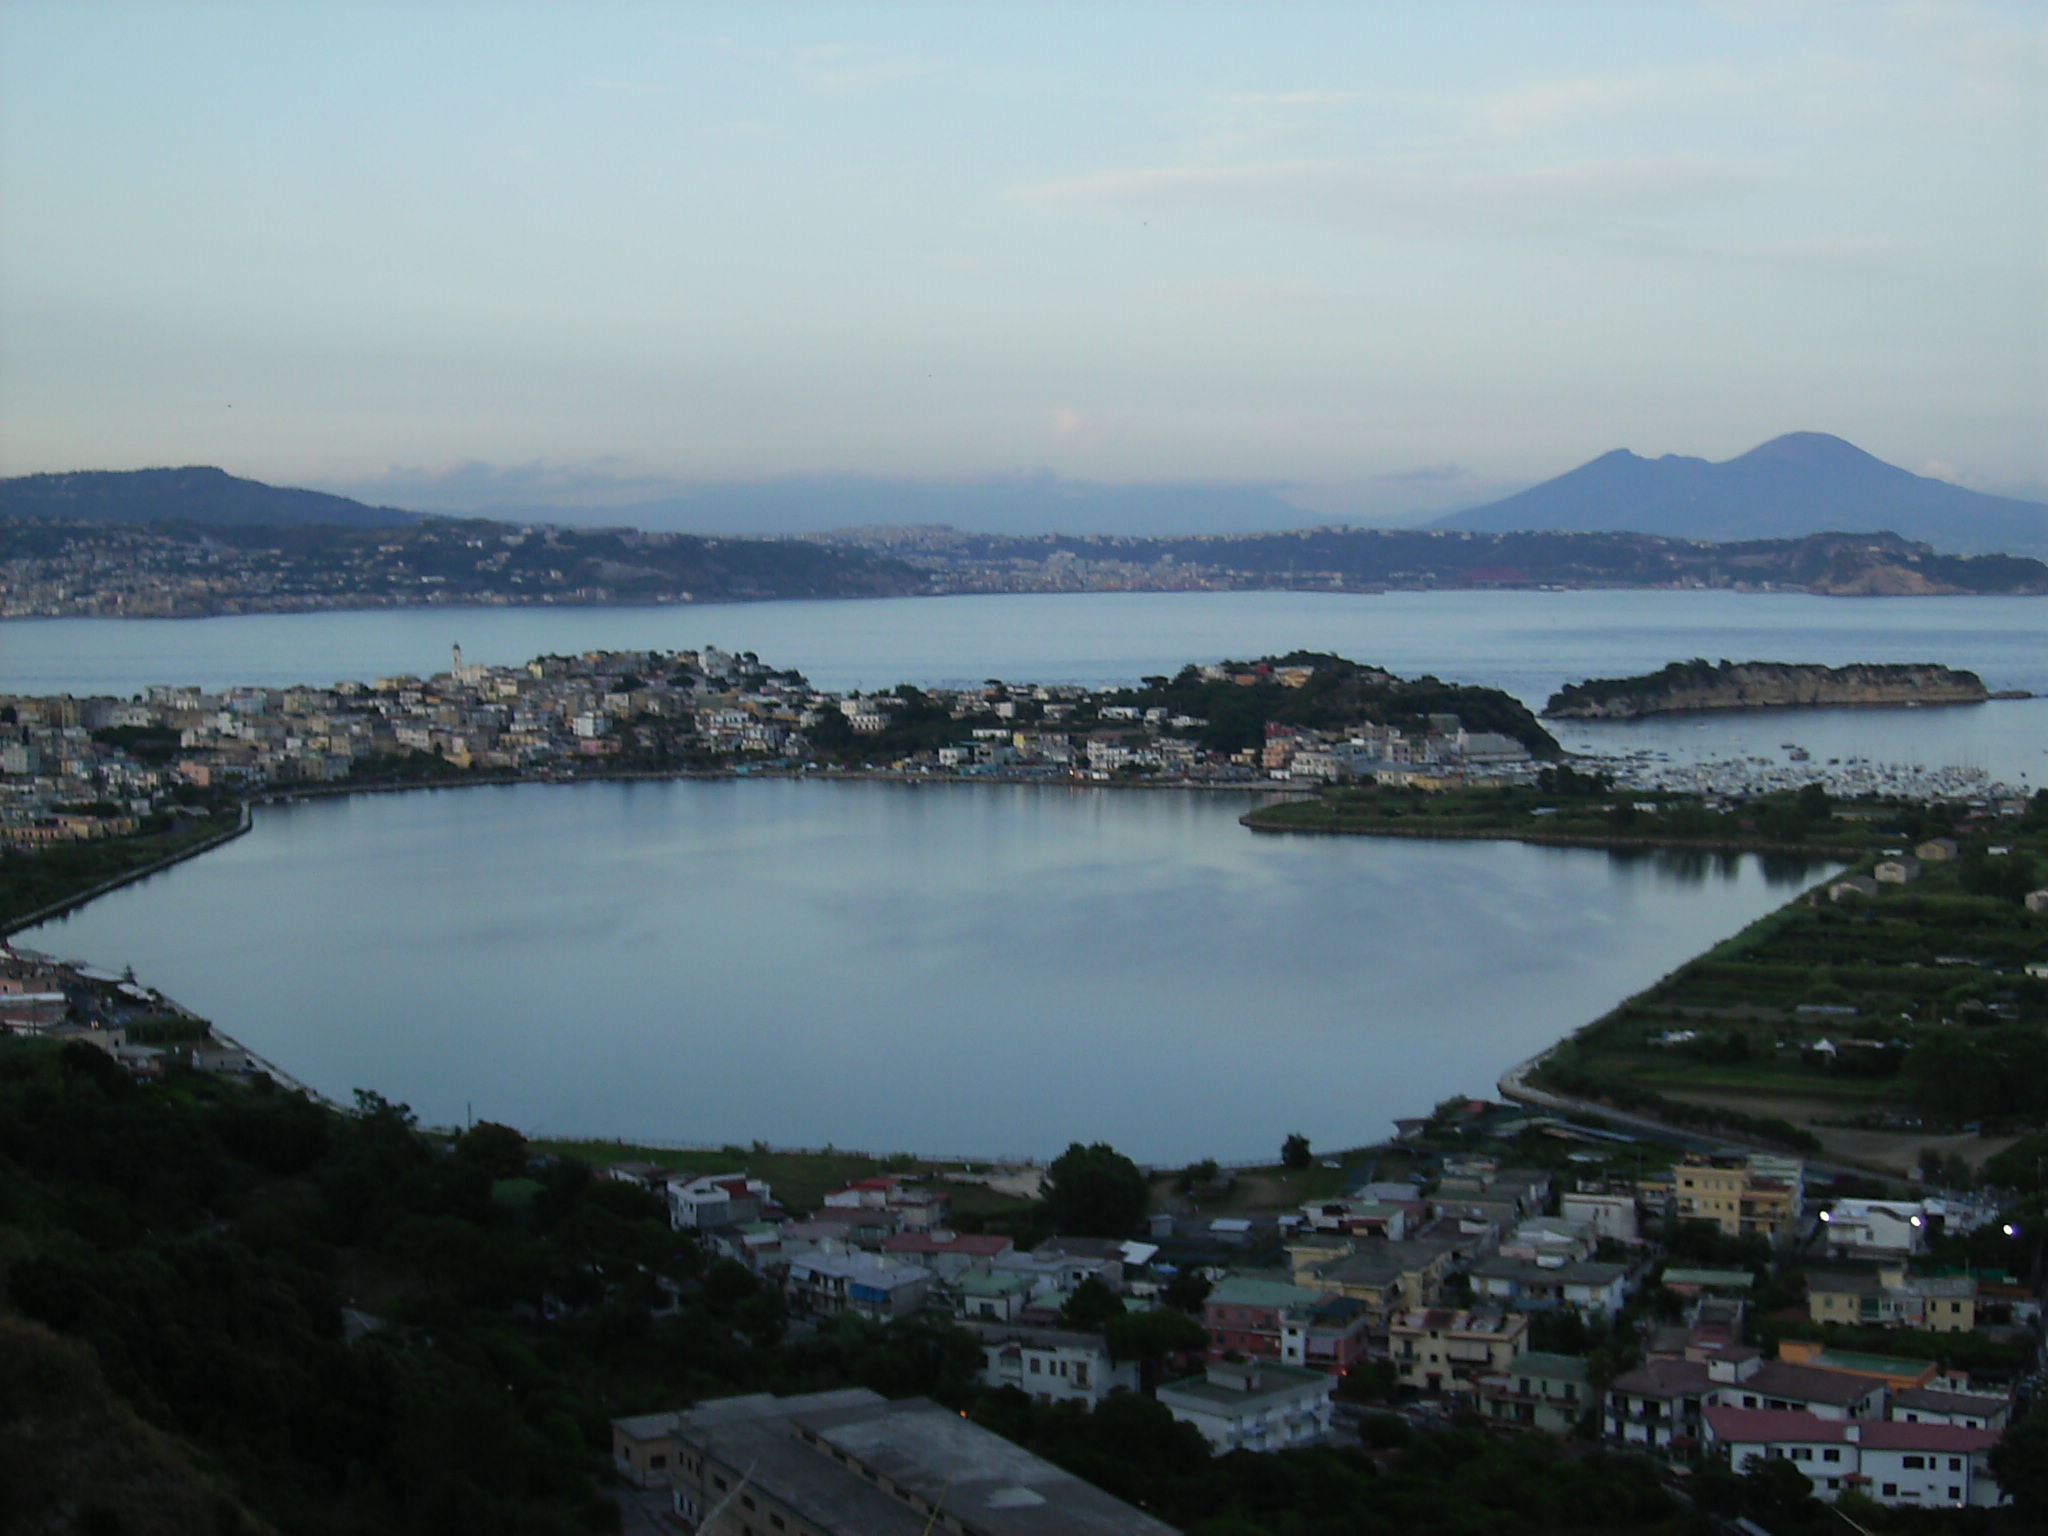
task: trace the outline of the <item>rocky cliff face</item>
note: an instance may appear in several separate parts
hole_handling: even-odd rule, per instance
[[[1626,719],[1666,712],[1830,706],[1887,706],[1984,702],[1990,694],[1975,673],[1928,664],[1826,666],[1761,662],[1712,664],[1697,661],[1672,664],[1658,673],[1631,679],[1597,679],[1570,685],[1552,697],[1542,714],[1556,719]]]

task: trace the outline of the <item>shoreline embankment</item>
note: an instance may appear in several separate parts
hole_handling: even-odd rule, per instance
[[[311,784],[269,788],[241,799],[236,824],[154,861],[99,882],[0,927],[0,940],[73,911],[107,894],[220,847],[252,830],[255,806],[371,794],[543,784],[781,779],[811,782],[875,782],[910,785],[986,786],[1014,784],[1055,789],[1126,789],[1248,793],[1301,798],[1314,792],[1285,782],[1212,783],[1129,780],[1096,782],[861,771],[822,773],[765,769],[751,772],[726,768],[587,772],[570,775],[486,775],[383,783]],[[1833,845],[1788,845],[1738,840],[1688,841],[1659,838],[1461,828],[1269,826],[1256,822],[1257,809],[1238,817],[1239,824],[1258,834],[1384,837],[1448,841],[1516,841],[1535,845],[1646,852],[1662,850],[1722,854],[1775,854],[1854,861],[1869,851]],[[1505,1100],[1629,1126],[1684,1145],[1765,1147],[1742,1136],[1702,1134],[1588,1100],[1573,1099],[1528,1085],[1527,1075],[1572,1037],[1568,1035],[1502,1074],[1495,1085]],[[208,1022],[213,1040],[242,1054],[274,1080],[332,1108],[341,1106]],[[552,1137],[536,1132],[538,1139],[607,1142],[611,1137]],[[1001,1164],[1003,1158],[958,1159]],[[678,1143],[676,1150],[713,1150]]]
[[[124,871],[18,917],[0,924],[0,940],[65,915],[103,896],[219,847],[247,833],[253,825],[252,799],[240,801],[237,823],[141,866]]]
[[[1573,847],[1617,851],[1666,851],[1729,854],[1777,855],[1853,862],[1868,856],[1870,849],[1831,844],[1785,844],[1756,839],[1688,839],[1582,833],[1556,833],[1477,828],[1429,828],[1381,825],[1362,827],[1263,824],[1255,819],[1259,814],[1256,809],[1239,818],[1240,824],[1255,832],[1270,835],[1357,836],[1460,841],[1512,841],[1541,846]]]

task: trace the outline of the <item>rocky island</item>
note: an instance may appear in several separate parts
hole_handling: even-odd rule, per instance
[[[1983,702],[1992,696],[1976,673],[1930,664],[1856,664],[1840,667],[1769,662],[1713,663],[1697,659],[1671,663],[1653,674],[1619,679],[1591,679],[1564,687],[1552,696],[1541,713],[1552,719],[1631,719],[1653,714],[1696,711],[1837,706],[1892,706]]]

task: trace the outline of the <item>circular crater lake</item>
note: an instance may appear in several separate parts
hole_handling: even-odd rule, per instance
[[[260,809],[247,837],[20,936],[29,947],[134,972],[332,1098],[369,1087],[445,1126],[488,1117],[531,1133],[992,1156],[1055,1153],[1071,1140],[1102,1141],[1159,1164],[1269,1157],[1297,1129],[1322,1148],[1370,1141],[1452,1093],[1490,1094],[1499,1074],[1790,896],[1824,869],[1802,861],[1250,833],[1236,823],[1252,796],[1204,792],[745,779],[481,787],[317,800]]]

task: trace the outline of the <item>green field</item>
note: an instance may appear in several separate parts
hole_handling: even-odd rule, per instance
[[[2023,815],[1990,819],[1949,811],[1957,857],[1924,861],[1917,880],[1835,900],[1825,887],[1811,891],[1690,962],[1575,1035],[1548,1058],[1537,1080],[1564,1091],[1616,1102],[1690,1092],[1755,1095],[1767,1115],[1772,1097],[1838,1101],[1848,1112],[1894,1111],[1934,1129],[2022,1130],[2048,1123],[2048,978],[2028,971],[2048,959],[2048,915],[2027,910],[2022,898],[2048,878],[2048,797],[2036,796]],[[1924,820],[1936,808],[1899,808]]]

